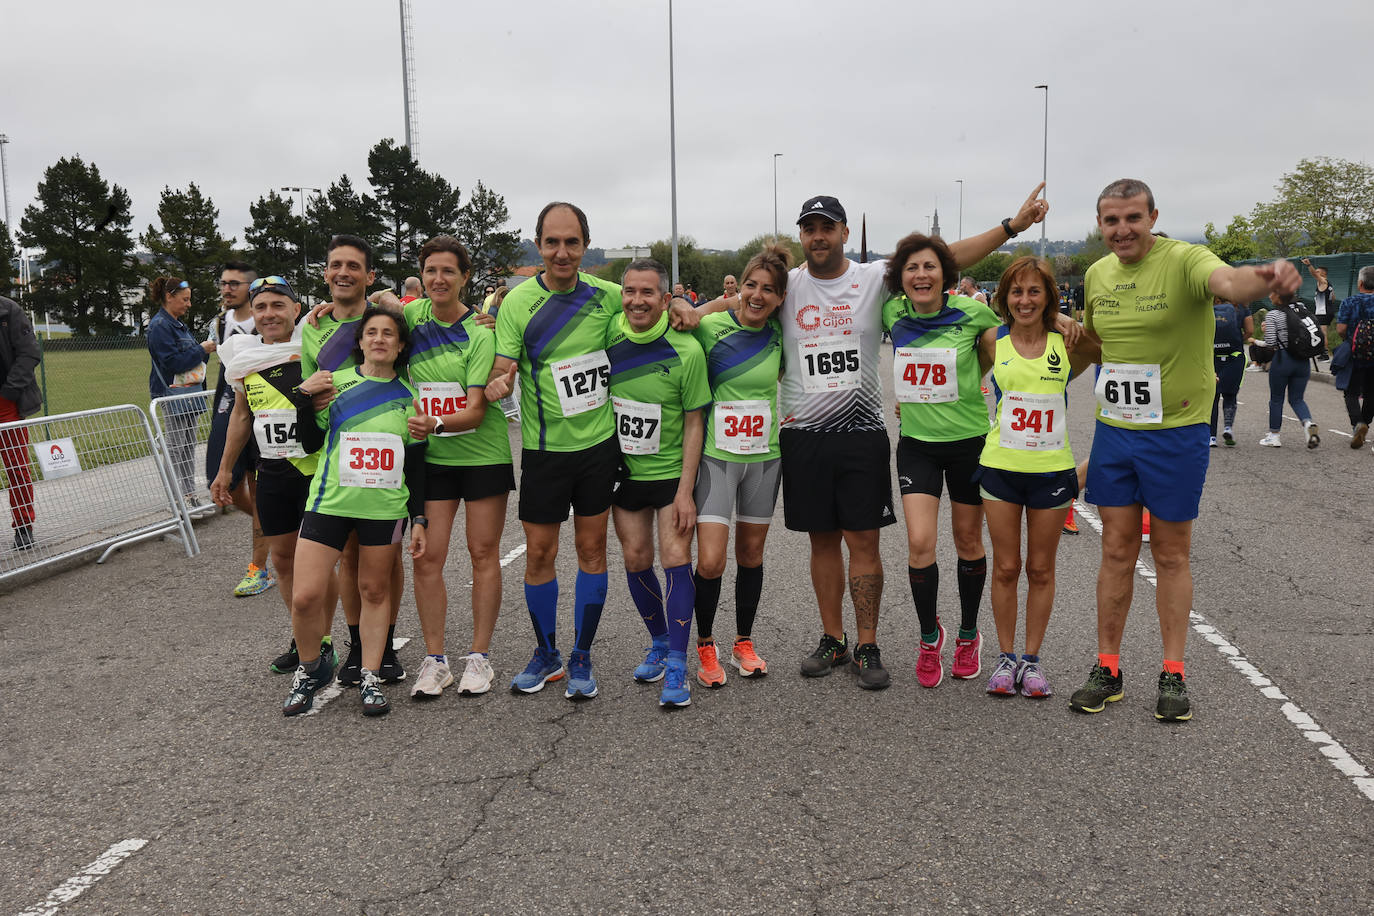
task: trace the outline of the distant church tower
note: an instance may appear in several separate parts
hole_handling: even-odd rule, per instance
[[[941,236],[938,218],[938,208],[935,208],[934,215],[931,231],[932,236]]]

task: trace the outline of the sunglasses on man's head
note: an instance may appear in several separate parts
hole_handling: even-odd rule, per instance
[[[254,292],[266,286],[290,286],[284,277],[277,276],[268,276],[253,281],[249,287],[249,292]]]

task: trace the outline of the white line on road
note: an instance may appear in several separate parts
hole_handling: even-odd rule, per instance
[[[500,559],[500,566],[503,568],[507,566],[526,551],[527,545],[523,543],[514,548]],[[467,584],[470,588],[474,585],[473,581],[469,580]]]
[[[1310,741],[1318,746],[1321,754],[1367,798],[1374,802],[1374,778],[1366,768],[1308,714],[1299,707],[1265,674],[1248,660],[1241,651],[1202,616],[1195,611],[1190,611],[1190,622],[1193,629],[1208,642],[1267,699],[1281,701],[1281,712]],[[1075,502],[1074,510],[1101,536],[1102,530],[1100,519],[1080,502]],[[1136,565],[1138,571],[1153,586],[1157,588],[1156,573],[1139,558]]]
[[[1335,429],[1329,429],[1328,431],[1335,434],[1341,435],[1347,438],[1353,438],[1353,435],[1350,433]]]
[[[75,876],[64,882],[51,892],[43,902],[22,912],[18,916],[54,916],[61,906],[77,898],[127,858],[147,844],[146,839],[129,839],[115,844]]]

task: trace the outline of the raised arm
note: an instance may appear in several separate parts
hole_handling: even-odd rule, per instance
[[[1044,219],[1049,209],[1048,201],[1038,198],[1045,185],[1043,181],[1035,187],[1014,216],[1010,217],[1001,224],[978,235],[948,245],[961,269],[975,264],[1004,244],[1011,238]],[[1011,234],[1006,230],[1009,225]]]

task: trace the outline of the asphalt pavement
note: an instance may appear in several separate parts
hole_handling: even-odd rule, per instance
[[[630,603],[613,534],[610,593],[594,655],[601,696],[575,705],[553,687],[526,697],[504,689],[533,648],[521,592],[522,539],[513,504],[501,551],[511,557],[493,650],[498,687],[482,697],[410,701],[406,685],[390,688],[391,715],[365,720],[355,691],[342,692],[312,716],[288,721],[278,711],[290,681],[266,667],[288,640],[287,618],[276,590],[245,600],[230,595],[246,563],[247,524],[235,513],[197,523],[203,556],[187,561],[175,544],[152,541],[0,595],[0,645],[5,666],[0,911],[80,914],[297,912],[318,914],[779,912],[1272,913],[1366,912],[1374,895],[1374,729],[1367,711],[1371,626],[1370,449],[1350,450],[1341,395],[1326,384],[1307,389],[1323,445],[1309,452],[1289,419],[1282,449],[1262,448],[1268,377],[1246,374],[1235,449],[1215,449],[1194,538],[1195,615],[1187,657],[1193,721],[1163,726],[1152,718],[1160,651],[1147,546],[1122,653],[1127,697],[1094,717],[1071,713],[1066,702],[1095,659],[1094,586],[1101,543],[1087,516],[1059,548],[1058,597],[1042,657],[1056,695],[1044,701],[992,698],[983,691],[997,649],[985,597],[983,676],[923,690],[914,679],[916,621],[906,580],[904,526],[886,527],[881,541],[887,576],[879,633],[892,688],[865,693],[845,669],[817,681],[800,678],[798,664],[820,636],[804,537],[783,528],[780,507],[766,553],[764,598],[754,636],[771,673],[710,691],[695,685],[690,708],[662,710],[657,689],[630,680],[648,640]],[[448,562],[450,655],[461,655],[471,628],[468,565],[458,536]],[[1071,386],[1071,440],[1085,457],[1093,433],[1088,382]],[[957,619],[953,550],[943,509],[939,556],[945,621]],[[409,592],[399,622],[400,658],[413,673],[424,653]],[[564,532],[559,640],[570,645],[573,550]],[[734,623],[731,563],[716,628],[723,647]]]

